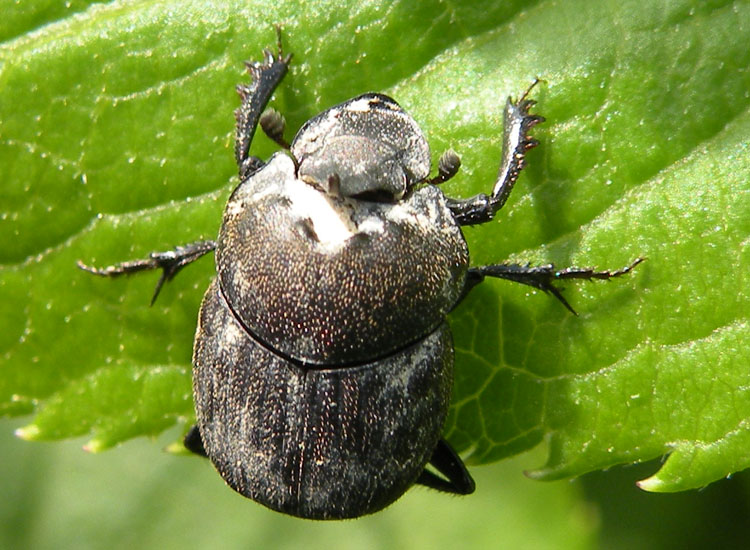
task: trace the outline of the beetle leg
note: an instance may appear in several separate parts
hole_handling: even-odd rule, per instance
[[[239,170],[240,178],[244,179],[250,172],[246,167],[251,142],[260,118],[275,89],[286,74],[292,55],[284,55],[282,50],[280,26],[276,26],[277,40],[277,50],[275,54],[268,49],[264,49],[264,60],[260,62],[245,62],[252,81],[249,85],[237,85],[237,91],[242,101],[241,105],[235,112],[236,122],[235,156]]]
[[[465,495],[473,493],[475,489],[475,483],[461,459],[447,441],[440,439],[434,451],[429,462],[445,479],[426,469],[420,475],[416,483],[444,492]]]
[[[551,294],[556,298],[573,314],[578,315],[553,283],[560,280],[571,279],[580,279],[591,280],[595,279],[606,280],[627,274],[646,258],[639,257],[629,265],[621,269],[614,271],[607,270],[599,271],[589,268],[569,267],[558,271],[552,264],[534,267],[511,264],[499,264],[469,268],[462,298],[466,296],[470,290],[488,276],[513,281],[530,286]]]
[[[200,432],[197,425],[193,425],[184,437],[183,442],[185,448],[197,455],[208,458]]]
[[[212,241],[201,241],[177,247],[173,250],[164,252],[153,252],[145,259],[128,261],[103,268],[96,268],[84,264],[79,260],[77,264],[79,268],[96,275],[107,277],[116,277],[122,275],[127,275],[141,271],[156,269],[163,269],[162,274],[156,285],[154,293],[150,303],[153,305],[164,283],[172,280],[182,268],[216,248],[216,243]]]
[[[459,225],[471,225],[484,223],[491,220],[499,209],[504,205],[525,163],[525,153],[539,143],[528,135],[528,131],[537,124],[546,120],[541,116],[529,113],[529,110],[536,102],[526,97],[540,80],[536,79],[517,102],[508,98],[505,106],[502,157],[497,179],[490,196],[483,193],[467,199],[448,199],[447,204]]]

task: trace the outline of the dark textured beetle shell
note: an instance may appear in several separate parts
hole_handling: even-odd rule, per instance
[[[445,318],[464,290],[469,257],[466,242],[439,188],[423,184],[430,170],[429,148],[418,125],[390,97],[367,93],[321,113],[302,128],[290,147],[293,156],[279,152],[240,183],[227,203],[216,248],[217,276],[203,300],[194,349],[194,393],[198,424],[205,451],[230,487],[268,507],[293,515],[317,519],[355,517],[377,511],[400,497],[420,476],[436,448],[445,421],[452,386],[453,348]],[[393,200],[371,200],[373,193],[390,195]]]
[[[355,517],[382,509],[402,495],[421,473],[440,436],[449,404],[453,370],[453,353],[450,332],[445,322],[423,340],[387,358],[357,367],[333,369],[303,369],[278,356],[252,338],[234,317],[214,280],[203,299],[195,344],[193,381],[198,423],[207,453],[226,482],[240,493],[280,512],[317,519]]]
[[[221,290],[241,322],[258,340],[289,357],[306,364],[331,366],[364,363],[390,354],[423,338],[441,324],[461,295],[468,266],[468,251],[462,232],[454,220],[441,191],[432,185],[412,190],[399,202],[370,202],[333,196],[298,178],[294,161],[282,152],[238,186],[230,198],[224,214],[216,255]],[[429,171],[429,149],[417,125],[391,99],[387,105],[391,123],[385,128],[376,116],[368,128],[352,122],[347,106],[368,104],[375,96],[380,110],[386,97],[368,94],[334,107],[315,118],[325,120],[339,113],[338,121],[325,125],[335,130],[347,120],[346,131],[363,133],[383,155],[357,165],[339,167],[343,174],[360,172],[372,176],[370,162],[396,160],[404,167],[408,188],[413,169],[423,178]],[[291,146],[303,154],[300,166],[324,164],[326,136],[311,135],[316,127],[304,126]],[[416,158],[404,157],[404,151],[395,148],[418,143]],[[381,142],[380,135],[399,140],[394,144]],[[335,231],[320,227],[334,221]],[[312,143],[324,148],[313,150]]]

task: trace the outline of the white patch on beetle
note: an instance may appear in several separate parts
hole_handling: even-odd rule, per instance
[[[221,348],[226,351],[231,351],[239,347],[247,337],[247,334],[239,326],[234,323],[229,323],[225,325],[220,342]]]
[[[371,111],[374,104],[383,103],[380,99],[376,97],[364,97],[353,101],[346,106],[346,110],[354,112],[361,112],[366,113]]]
[[[360,232],[373,234],[374,233],[383,233],[385,230],[385,226],[383,220],[379,217],[372,215],[368,216],[358,224],[358,229]]]
[[[300,180],[294,180],[287,183],[283,191],[284,196],[290,200],[290,216],[301,221],[308,220],[314,231],[320,244],[325,247],[336,248],[340,247],[357,232],[357,228],[352,224],[346,211],[332,202],[325,193],[320,191]]]
[[[439,223],[439,214],[434,201],[428,200],[422,205],[416,205],[409,201],[397,203],[387,210],[386,217],[389,222],[399,225],[404,224],[414,225],[428,232],[432,232],[436,228],[441,227]]]
[[[232,200],[234,201],[229,201],[226,207],[225,214],[227,216],[233,218],[241,216],[246,210],[247,207],[244,200]]]

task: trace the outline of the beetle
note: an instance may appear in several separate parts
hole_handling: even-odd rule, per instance
[[[450,149],[439,158],[437,175],[430,177],[430,149],[418,124],[390,96],[369,92],[327,109],[304,124],[290,144],[284,139],[285,121],[278,112],[264,109],[289,68],[291,56],[283,53],[278,26],[276,52],[265,49],[263,62],[246,62],[252,83],[236,87],[242,102],[236,114],[235,154],[240,182],[228,199],[217,241],[202,241],[101,269],[78,263],[83,270],[109,277],[155,269],[163,270],[151,300],[184,266],[214,250],[217,272],[201,303],[193,354],[193,385],[197,424],[185,436],[185,447],[210,459],[226,482],[236,491],[274,510],[305,518],[339,520],[376,512],[398,499],[411,485],[420,484],[448,493],[470,494],[476,486],[460,457],[441,435],[449,406],[453,375],[453,344],[445,316],[486,276],[518,282],[552,294],[569,310],[575,313],[553,282],[570,279],[609,279],[630,272],[642,259],[616,271],[509,264],[469,266],[469,253],[461,227],[489,222],[506,201],[524,165],[526,152],[537,144],[528,131],[544,118],[529,111],[535,103],[528,95],[536,82],[517,100],[506,100],[500,169],[491,193],[464,199],[447,198],[437,186],[457,174],[461,159]],[[257,125],[283,149],[265,162],[248,154]]]

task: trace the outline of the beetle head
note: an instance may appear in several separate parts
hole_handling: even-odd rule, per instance
[[[291,150],[298,163],[298,177],[307,183],[345,197],[384,201],[398,201],[414,185],[426,179],[430,168],[430,156],[429,147],[418,125],[395,101],[385,95],[369,93],[357,97],[327,110],[308,121],[300,130],[292,143]]]

